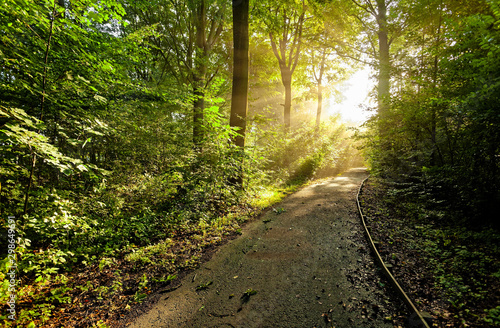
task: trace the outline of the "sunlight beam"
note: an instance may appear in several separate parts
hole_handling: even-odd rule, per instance
[[[326,102],[325,106],[327,109],[328,115],[333,115],[340,114],[342,121],[356,125],[360,125],[366,121],[373,113],[368,111],[365,108],[374,106],[374,102],[369,96],[370,91],[373,89],[374,83],[372,79],[370,79],[370,69],[366,67],[361,70],[353,74],[350,79],[344,82],[341,86],[342,94],[342,98],[340,104],[336,98],[329,98]]]

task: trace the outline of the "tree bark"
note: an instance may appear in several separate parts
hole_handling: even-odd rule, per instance
[[[284,114],[284,120],[285,130],[288,131],[291,125],[291,113],[292,91],[291,85],[292,79],[292,73],[287,67],[281,69],[282,82],[285,89],[285,93]]]
[[[249,0],[233,0],[233,42],[234,46],[233,69],[232,98],[231,107],[230,126],[238,129],[238,135],[232,142],[237,146],[243,149],[245,142],[246,123],[248,88],[248,80],[249,72],[248,68],[249,62],[249,58],[248,54],[249,48],[248,20],[249,6]]]
[[[269,33],[272,49],[279,63],[283,85],[285,89],[284,120],[285,131],[287,132],[291,125],[291,102],[292,98],[291,93],[291,88],[292,76],[298,64],[298,60],[300,55],[302,40],[302,34],[306,8],[304,3],[302,3],[301,13],[297,17],[296,21],[291,23],[287,21],[287,16],[283,17],[285,24],[283,35],[275,37],[272,32]],[[277,44],[279,44],[279,50]]]
[[[437,141],[437,110],[439,105],[435,104],[431,106],[431,140],[434,146],[431,156],[431,164],[436,166],[436,152],[438,153],[440,161],[440,165],[444,165],[444,159],[441,150]],[[438,8],[439,15],[437,25],[437,29],[435,33],[435,49],[439,49],[441,44],[441,26],[443,17],[441,13],[442,7],[442,1]],[[437,88],[438,84],[439,58],[439,54],[436,53],[434,57],[432,73],[432,84],[434,88]]]
[[[321,121],[322,109],[322,100],[323,102],[322,95],[322,85],[320,81],[318,84],[317,98],[318,97],[317,109],[316,122],[316,132],[317,130],[318,132]]]
[[[202,150],[203,133],[204,106],[204,94],[206,71],[206,61],[205,36],[206,16],[205,1],[202,0],[197,10],[196,15],[196,56],[195,71],[193,77],[194,94],[195,98],[193,108],[193,142],[195,150],[200,151]]]
[[[233,46],[234,50],[233,65],[233,72],[232,95],[231,105],[230,126],[237,129],[237,134],[232,141],[235,146],[239,148],[239,163],[238,174],[229,182],[242,188],[243,182],[243,171],[242,169],[246,130],[247,105],[248,95],[249,57],[249,0],[233,0]]]
[[[318,75],[317,76],[315,71],[314,74],[317,84],[317,92],[318,102],[317,106],[316,127],[316,132],[318,132],[321,121],[322,107],[322,103],[323,99],[322,94],[322,82],[323,76],[325,69],[326,58],[327,54],[325,49],[323,49],[322,52],[321,62],[320,63]]]
[[[390,71],[391,67],[390,60],[390,53],[389,55],[390,47],[388,37],[386,0],[377,0],[377,23],[379,27],[378,35],[379,47],[379,73],[378,96],[379,115],[383,117],[387,114],[389,97],[390,95]]]

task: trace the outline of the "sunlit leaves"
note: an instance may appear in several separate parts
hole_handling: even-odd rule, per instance
[[[493,16],[484,2],[479,1],[460,7],[456,2],[438,1],[415,4],[416,15],[409,20],[410,27],[402,46],[406,46],[406,50],[400,52],[396,62],[399,66],[396,75],[398,90],[393,90],[390,113],[383,120],[379,120],[379,129],[383,130],[385,135],[378,134],[369,140],[373,167],[398,180],[402,177],[420,179],[422,175],[427,176],[433,189],[446,189],[449,194],[437,194],[478,220],[489,221],[486,217],[496,196],[495,186],[500,182],[498,157],[500,140],[498,109],[500,85],[500,67],[497,60],[500,55],[500,33],[497,27],[499,17],[494,15],[495,7],[491,7]]]
[[[75,159],[62,155],[57,148],[50,143],[46,137],[30,129],[23,127],[24,124],[27,127],[34,127],[34,120],[28,117],[23,110],[16,108],[9,108],[9,113],[2,111],[2,114],[10,114],[10,118],[15,118],[15,121],[4,125],[0,132],[4,134],[7,138],[2,144],[0,148],[6,150],[11,147],[17,148],[19,150],[26,148],[28,154],[33,155],[35,154],[46,160],[46,162],[56,167],[63,172],[71,172],[75,168],[80,171],[87,171],[86,167],[82,165],[80,160]]]
[[[111,49],[120,42],[102,31],[115,29],[124,12],[118,1],[72,1],[70,7],[67,2],[7,0],[0,9],[0,27],[5,33],[1,36],[0,48],[2,71],[0,75],[0,101],[1,119],[0,134],[2,155],[1,159],[4,176],[15,183],[8,183],[2,178],[2,182],[6,183],[10,207],[20,200],[22,192],[30,194],[30,188],[23,191],[35,173],[39,177],[34,183],[34,188],[38,188],[45,181],[56,178],[57,183],[67,181],[77,175],[91,180],[95,178],[97,157],[94,142],[102,139],[107,131],[105,125],[98,123],[104,110],[110,107],[110,93],[115,85],[113,82],[121,72],[115,58],[110,55]]]

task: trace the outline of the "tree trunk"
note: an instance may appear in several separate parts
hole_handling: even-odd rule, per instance
[[[203,87],[205,79],[200,76],[195,76],[194,80],[195,82],[195,87],[194,91],[195,99],[193,107],[193,144],[196,149],[201,151],[202,148],[203,134],[204,104],[204,94]]]
[[[322,110],[322,86],[321,82],[319,83],[318,84],[318,89],[317,93],[318,101],[317,106],[316,125],[316,131],[318,131],[320,126]]]
[[[277,42],[271,31],[269,33],[272,49],[279,63],[282,80],[283,85],[285,89],[284,120],[285,132],[289,131],[291,123],[291,102],[292,98],[291,93],[291,88],[292,76],[297,66],[301,49],[302,37],[302,33],[306,8],[304,2],[302,2],[302,6],[301,13],[296,21],[292,22],[288,20],[287,16],[283,17],[285,24],[284,30],[282,35],[277,36]]]
[[[282,80],[285,90],[284,116],[284,119],[285,131],[289,131],[291,123],[291,102],[292,98],[291,94],[292,90],[291,91],[292,74],[289,68],[288,67],[284,67],[281,71]]]
[[[249,69],[248,71],[249,59],[248,53],[249,49],[248,18],[249,8],[249,0],[233,0],[233,42],[234,46],[233,69],[232,98],[231,107],[230,126],[238,129],[238,135],[233,139],[233,143],[238,147],[243,148],[245,141],[247,106],[248,83]]]
[[[390,95],[390,70],[391,68],[389,51],[390,49],[388,38],[387,19],[387,9],[385,0],[377,0],[377,21],[379,28],[378,34],[379,48],[379,73],[378,96],[379,115],[383,117],[387,114],[389,97]]]
[[[197,10],[196,15],[196,66],[193,78],[194,84],[194,93],[195,99],[193,107],[193,142],[195,150],[200,151],[202,150],[203,133],[204,105],[204,94],[206,71],[206,65],[205,34],[206,16],[205,1],[202,0]]]
[[[318,75],[314,72],[314,75],[316,79],[318,86],[317,94],[318,98],[317,110],[316,123],[316,132],[318,132],[321,121],[322,107],[322,82],[323,74],[325,70],[325,65],[327,53],[325,49],[323,49]]]
[[[442,166],[445,163],[439,146],[437,142],[437,108],[437,104],[431,105],[431,140],[434,146],[431,155],[431,164],[436,165],[436,152],[437,150],[440,160]],[[433,81],[432,82],[434,88],[437,88],[438,84],[439,57],[437,53],[434,57],[432,76]],[[441,31],[442,17],[443,16],[439,15],[438,24],[436,33],[435,38],[435,46],[436,50],[439,49],[441,42]],[[438,9],[442,9],[440,5]]]
[[[243,187],[243,155],[245,142],[247,107],[248,91],[249,61],[249,0],[233,0],[233,47],[234,51],[233,64],[233,72],[232,95],[231,105],[230,126],[237,129],[237,134],[232,141],[235,146],[239,148],[238,161],[238,171],[236,176],[230,179],[230,183],[241,188]]]

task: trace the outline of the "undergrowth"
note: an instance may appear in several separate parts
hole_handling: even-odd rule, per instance
[[[283,198],[312,179],[344,170],[352,161],[345,127],[332,120],[322,126],[319,138],[314,126],[308,125],[298,128],[291,134],[272,124],[266,129],[253,128],[249,135],[243,170],[245,178],[243,188],[228,183],[228,179],[240,170],[238,155],[223,138],[206,145],[201,155],[194,155],[191,148],[165,159],[163,167],[147,161],[142,165],[124,160],[116,165],[112,171],[90,183],[61,180],[60,186],[37,182],[30,198],[31,210],[25,215],[15,218],[15,251],[9,260],[4,247],[0,256],[0,301],[3,305],[0,320],[4,326],[104,326],[110,320],[116,320],[126,315],[132,306],[145,301],[151,291],[173,283],[179,273],[195,268],[202,259],[204,252],[240,232],[240,224]],[[16,271],[16,289],[15,321],[9,319],[6,302],[12,295],[7,275],[11,268]],[[89,317],[82,314],[93,307],[97,313]],[[19,208],[1,208],[19,214]],[[230,133],[224,130],[220,134],[229,138]],[[7,228],[7,220],[0,225]],[[7,241],[2,233],[0,241]],[[22,199],[22,190],[17,197]]]
[[[16,282],[16,321],[8,319],[7,307],[3,307],[0,319],[5,327],[57,327],[61,326],[84,327],[108,327],[107,322],[125,317],[133,306],[145,301],[150,293],[176,282],[179,273],[196,268],[202,259],[206,250],[219,245],[228,238],[241,232],[240,225],[257,214],[260,210],[277,202],[287,195],[293,188],[268,188],[268,191],[248,202],[243,199],[238,206],[233,206],[224,216],[201,219],[197,221],[187,221],[159,229],[158,225],[151,228],[158,215],[150,211],[120,222],[96,223],[94,227],[77,226],[77,220],[69,221],[74,227],[72,233],[79,237],[80,242],[76,248],[71,248],[67,238],[60,242],[55,237],[53,246],[34,249],[25,235],[19,239],[25,244],[17,244],[18,273],[21,278]],[[0,280],[4,282],[1,289],[0,300],[4,305],[10,296],[7,274],[12,267],[6,257],[1,263]],[[60,221],[61,228],[56,224],[47,234],[51,233],[55,236],[66,228]],[[95,314],[89,317],[84,314],[90,307]],[[31,227],[33,220],[28,219],[25,226]],[[93,229],[94,233],[85,235],[87,229]],[[46,230],[51,222],[49,218]],[[148,236],[145,241],[141,236]],[[116,232],[113,238],[112,230]]]
[[[403,282],[421,305],[430,309],[439,320],[446,321],[447,327],[492,327],[500,325],[500,313],[498,305],[500,301],[500,232],[490,227],[472,224],[451,206],[433,196],[422,182],[414,181],[399,183],[375,178],[371,178],[367,188],[363,192],[363,207],[374,235],[380,241],[379,246],[394,269],[394,274],[403,278]],[[417,290],[428,287],[430,290]]]

